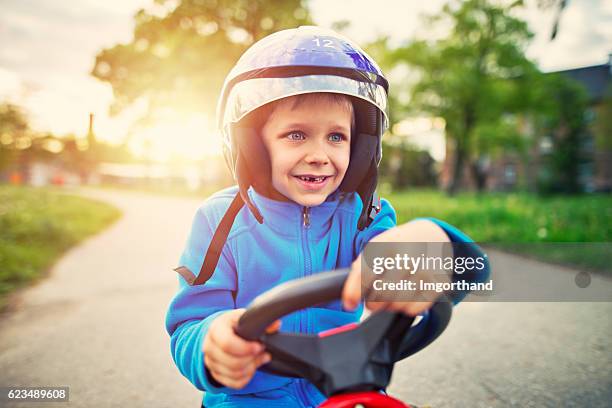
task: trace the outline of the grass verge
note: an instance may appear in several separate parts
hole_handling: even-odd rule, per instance
[[[612,194],[596,194],[576,196],[539,197],[535,195],[523,193],[489,193],[485,194],[465,193],[450,197],[439,191],[425,190],[416,190],[385,194],[396,210],[399,224],[418,217],[434,217],[445,221],[464,231],[477,242],[488,244],[517,253],[554,263],[584,267],[591,270],[610,271],[610,244],[553,245],[545,244],[554,242],[575,243],[609,243],[612,239]],[[542,243],[530,246],[524,243]]]
[[[7,294],[16,289],[39,278],[66,250],[91,235],[101,230],[120,217],[120,211],[112,206],[92,200],[37,188],[0,185],[0,311],[6,306]]]

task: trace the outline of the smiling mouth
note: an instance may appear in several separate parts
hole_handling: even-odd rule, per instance
[[[298,176],[293,176],[303,181],[307,182],[316,183],[320,183],[331,177],[332,176],[317,176],[305,175],[302,175]]]

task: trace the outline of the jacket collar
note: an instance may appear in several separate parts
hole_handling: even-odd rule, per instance
[[[342,194],[338,191],[331,194],[322,204],[312,207],[305,207],[292,201],[277,201],[262,195],[256,191],[251,187],[248,192],[252,201],[259,210],[264,219],[263,223],[281,235],[290,236],[295,236],[303,233],[305,229],[315,232],[317,235],[328,230],[330,226],[332,218],[342,200]],[[309,226],[304,220],[304,213],[308,213]]]

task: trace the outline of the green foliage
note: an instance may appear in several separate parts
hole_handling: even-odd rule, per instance
[[[0,135],[6,134],[11,135],[10,139],[3,140],[3,145],[9,144],[9,142],[14,142],[15,138],[24,134],[28,131],[28,122],[26,114],[17,106],[13,104],[5,102],[5,103],[0,104]]]
[[[406,82],[404,77],[395,75],[397,68],[401,68],[401,62],[397,60],[396,54],[389,44],[389,37],[386,36],[378,38],[364,47],[367,52],[377,63],[386,74],[390,82],[388,99],[389,127],[392,131],[394,125],[403,119],[410,113],[409,104],[409,95],[406,88],[400,85]]]
[[[6,178],[6,174],[16,171],[24,175],[28,173],[31,165],[35,163],[50,162],[57,166],[81,176],[83,181],[92,173],[100,162],[128,162],[135,161],[126,144],[115,146],[97,141],[92,133],[86,140],[70,134],[59,137],[50,133],[35,132],[30,129],[28,115],[21,107],[6,102],[0,104],[0,178]]]
[[[418,217],[434,217],[450,223],[468,234],[476,242],[490,244],[521,253],[532,255],[544,260],[574,265],[579,265],[601,270],[609,270],[609,245],[576,246],[574,251],[570,246],[546,247],[542,246],[512,245],[516,243],[559,242],[610,242],[612,238],[612,196],[603,194],[583,196],[557,196],[543,197],[522,193],[502,194],[489,194],[461,193],[451,197],[445,196],[441,192],[428,190],[413,190],[406,192],[399,192],[384,195],[394,207],[398,216],[398,223],[404,223]]]
[[[389,49],[385,38],[370,46],[374,53],[386,55],[383,61],[389,65],[407,65],[418,73],[418,78],[410,84],[405,78],[392,84],[399,88],[395,102],[404,105],[404,109],[419,114],[425,113],[442,118],[446,121],[446,137],[455,154],[454,177],[450,187],[451,193],[458,188],[464,165],[469,164],[477,171],[484,171],[477,165],[486,156],[494,155],[502,149],[512,149],[520,152],[525,148],[511,125],[514,115],[534,108],[531,84],[541,76],[536,68],[524,55],[525,48],[532,36],[525,22],[512,16],[511,12],[520,2],[505,5],[484,0],[470,0],[462,2],[454,2],[445,6],[440,14],[429,18],[432,25],[442,22],[450,23],[451,29],[443,38],[432,40],[417,40],[395,49]],[[486,174],[477,174],[478,187],[483,187]],[[406,102],[405,93],[411,97]]]
[[[82,198],[59,193],[48,190],[0,185],[0,309],[3,303],[2,297],[11,290],[37,278],[66,250],[80,241],[105,227],[118,218],[120,214],[118,210],[105,204]]]
[[[26,174],[29,165],[36,161],[50,161],[54,156],[47,148],[49,141],[56,138],[49,134],[43,134],[35,132],[30,129],[28,115],[21,107],[5,102],[0,104],[0,174],[13,170],[18,170]]]
[[[18,150],[29,146],[31,143],[28,121],[27,117],[24,111],[17,106],[7,102],[0,104],[0,171],[14,165],[18,162],[19,154]]]
[[[512,152],[525,153],[528,146],[528,140],[520,133],[519,128],[518,117],[508,114],[499,118],[499,120],[480,123],[473,130],[472,148],[475,156],[480,157],[488,155],[495,158],[507,152]]]
[[[600,106],[595,113],[596,115],[595,122],[593,127],[594,129],[596,145],[598,149],[607,150],[612,150],[612,83],[607,88]]]
[[[448,197],[437,191],[418,190],[419,191],[399,192],[386,195],[396,210],[399,222],[406,222],[417,217],[435,217],[446,221],[465,231],[477,242],[605,242],[612,240],[612,199],[611,195],[563,196],[541,197],[524,193],[498,193],[492,194],[462,193],[452,197]]]
[[[446,5],[441,14],[431,20],[435,22],[450,20],[453,27],[447,37],[433,42],[423,40],[414,42],[394,51],[395,58],[398,63],[404,62],[419,70],[421,77],[412,91],[414,107],[447,119],[448,131],[456,138],[466,137],[466,114],[471,109],[476,121],[492,121],[505,113],[514,111],[524,106],[523,92],[528,78],[536,72],[535,66],[524,57],[524,49],[532,35],[529,31],[525,22],[511,16],[510,11],[513,7],[495,6],[484,0],[472,0],[461,3],[457,8]]]
[[[581,154],[581,148],[585,141],[587,124],[585,113],[587,106],[587,97],[585,89],[578,83],[558,74],[547,75],[541,85],[544,90],[544,96],[540,102],[542,107],[542,113],[537,121],[540,135],[547,138],[551,144],[551,152],[543,155],[542,160],[541,172],[538,176],[538,190],[543,193],[577,193],[581,191],[579,180],[579,168],[584,159]]]
[[[409,187],[418,186],[422,187],[429,186],[433,187],[436,183],[435,161],[427,151],[420,150],[407,143],[389,143],[389,138],[385,138],[383,142],[383,158],[379,167],[379,173],[381,178],[380,183],[388,183],[394,188],[399,189]]]
[[[160,16],[146,10],[140,10],[135,17],[134,39],[129,44],[119,44],[101,51],[97,56],[92,75],[112,85],[115,97],[113,111],[118,112],[142,97],[148,102],[150,112],[170,106],[177,111],[214,113],[215,102],[225,76],[244,50],[255,41],[273,32],[310,23],[309,12],[300,0],[292,0],[280,2],[265,0],[182,0],[165,15]],[[162,5],[170,5],[169,1],[158,1]]]

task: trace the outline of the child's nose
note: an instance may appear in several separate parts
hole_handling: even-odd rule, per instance
[[[305,157],[305,161],[309,164],[314,165],[325,165],[329,163],[329,158],[327,154],[324,149],[320,147],[316,147],[309,150],[309,151]]]

